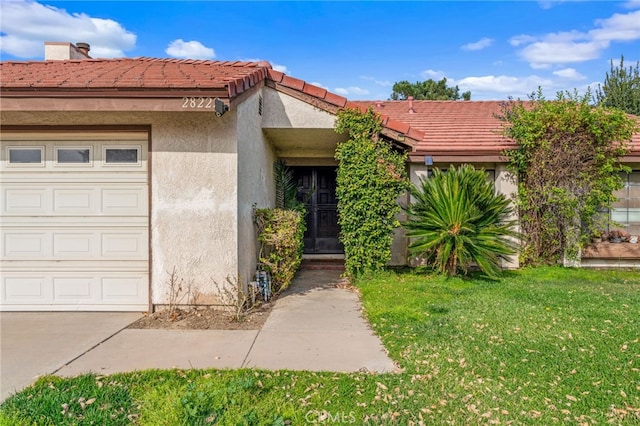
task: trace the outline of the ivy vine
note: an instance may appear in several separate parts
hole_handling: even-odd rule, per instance
[[[338,209],[341,241],[344,247],[346,275],[356,277],[368,271],[382,270],[391,258],[391,246],[393,239],[394,229],[400,225],[395,216],[401,211],[396,199],[408,188],[406,173],[406,154],[393,149],[390,143],[379,136],[382,126],[380,118],[370,107],[365,113],[356,109],[345,109],[338,112],[335,130],[340,134],[348,133],[349,140],[338,143],[335,155],[338,164],[336,193],[338,200]]]

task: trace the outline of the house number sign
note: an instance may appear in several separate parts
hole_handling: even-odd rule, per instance
[[[205,109],[214,109],[214,99],[210,97],[182,97],[182,108]]]

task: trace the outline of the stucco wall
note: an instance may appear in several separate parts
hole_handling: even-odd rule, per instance
[[[130,113],[80,112],[46,113],[2,112],[2,125],[152,125],[150,153],[150,224],[152,303],[157,304],[168,303],[169,273],[174,267],[185,288],[190,286],[192,292],[200,295],[198,302],[203,303],[215,302],[216,289],[212,281],[236,275],[238,270],[237,243],[238,204],[237,184],[236,114],[231,111],[218,119],[214,114],[184,112],[174,113]]]
[[[265,87],[263,90],[263,99],[264,111],[268,112],[262,116],[262,125],[266,128],[312,128],[316,129],[327,128],[332,129],[334,126],[335,116],[300,100],[294,98],[284,93]]]
[[[257,235],[253,219],[253,205],[259,208],[273,207],[275,202],[275,192],[273,174],[273,164],[276,159],[273,147],[266,138],[262,131],[261,124],[262,117],[259,113],[258,105],[260,93],[256,93],[239,105],[237,111],[238,175],[238,245],[237,249],[238,265],[238,277],[244,284],[253,280],[259,248],[257,244]]]
[[[508,198],[513,200],[517,192],[517,179],[512,173],[507,170],[507,164],[496,164],[495,169],[495,184],[496,190],[503,194]],[[506,269],[517,269],[519,266],[519,259],[518,254],[511,256],[509,261],[502,261],[502,267]],[[517,211],[514,209],[510,218],[517,221],[518,217]],[[519,231],[519,226],[515,229]]]

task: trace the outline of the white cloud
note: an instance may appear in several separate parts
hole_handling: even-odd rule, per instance
[[[522,34],[521,35],[515,36],[510,39],[509,42],[512,46],[518,46],[536,41],[536,38],[530,35]]]
[[[553,75],[555,75],[559,77],[577,81],[586,79],[587,77],[583,75],[578,72],[573,68],[565,68],[567,69],[558,70],[553,72]]]
[[[520,53],[530,64],[534,68],[547,68],[552,64],[561,64],[585,62],[586,61],[596,59],[600,56],[602,50],[606,49],[607,45],[605,43],[593,42],[583,43],[561,42],[538,42],[530,45],[523,49]]]
[[[366,76],[360,76],[361,79],[372,82],[379,86],[386,87],[390,87],[394,84],[393,83],[387,80],[379,80],[374,77],[364,75]]]
[[[630,0],[623,4],[623,6],[624,8],[629,9],[640,9],[640,0]]]
[[[125,51],[134,49],[136,41],[136,35],[126,29],[119,23],[110,19],[94,18],[82,13],[69,14],[66,10],[26,0],[16,1],[1,1],[0,6],[0,26],[2,35],[0,37],[0,51],[21,58],[32,58],[43,57],[45,41],[88,42],[91,46],[90,56],[95,57],[123,57]]]
[[[338,87],[334,89],[334,92],[344,96],[351,95],[351,94],[356,95],[367,95],[370,93],[369,90],[365,89],[355,86],[350,86],[347,88]]]
[[[211,59],[215,58],[215,54],[214,49],[205,46],[198,41],[190,41],[186,42],[182,39],[176,39],[169,43],[168,47],[165,49],[165,53],[172,57],[190,59]]]
[[[247,59],[242,59],[242,61],[247,62],[262,62],[264,61],[269,62],[272,67],[275,71],[277,71],[290,75],[290,72],[286,66],[271,62],[268,61],[264,59],[258,58],[249,58]]]
[[[602,27],[589,31],[589,35],[593,40],[609,42],[614,41],[630,41],[640,39],[640,10],[624,14],[615,14],[609,18],[596,20],[596,25]]]
[[[615,14],[605,19],[599,19],[594,22],[594,28],[586,32],[572,31],[545,34],[537,37],[524,34],[510,38],[510,44],[517,47],[524,46],[518,54],[534,68],[545,68],[551,65],[577,63],[599,58],[603,51],[609,47],[612,42],[627,41],[632,41],[640,39],[640,9],[629,13]]]
[[[478,42],[469,43],[460,47],[462,50],[471,51],[476,51],[484,49],[490,46],[491,46],[494,41],[493,39],[485,37],[477,41]]]
[[[422,72],[421,71],[421,76],[427,79],[440,80],[441,80],[446,77],[446,75],[444,71],[428,69]]]
[[[471,90],[472,94],[472,99],[503,99],[510,96],[523,98],[534,91],[540,86],[545,89],[555,87],[554,81],[534,75],[523,77],[518,77],[502,75],[498,76],[490,75],[486,76],[473,76],[464,78],[456,81],[461,91]]]
[[[541,8],[546,10],[551,8],[562,3],[566,0],[539,0],[538,3]]]
[[[291,74],[286,66],[275,63],[271,63],[272,67],[275,71],[278,71],[287,74]]]

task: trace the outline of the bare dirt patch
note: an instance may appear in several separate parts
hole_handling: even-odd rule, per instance
[[[236,320],[230,311],[220,307],[190,307],[175,309],[173,313],[168,309],[163,309],[151,314],[147,314],[127,327],[131,329],[184,329],[245,330],[254,330],[261,329],[273,307],[274,299],[269,302],[260,304],[247,313],[241,321]]]

